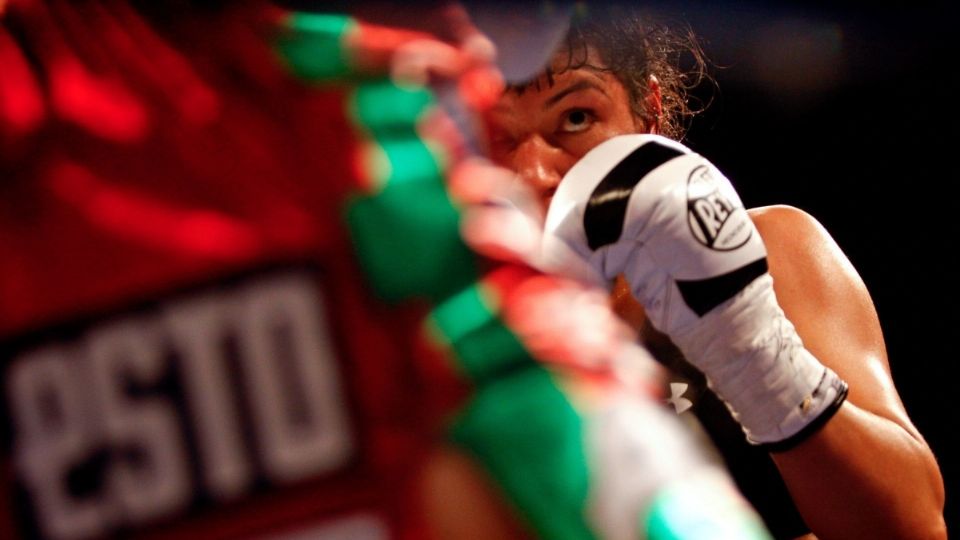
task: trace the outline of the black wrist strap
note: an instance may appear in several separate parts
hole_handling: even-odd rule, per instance
[[[848,393],[848,386],[846,382],[840,380],[840,387],[836,397],[831,405],[824,410],[819,416],[795,434],[783,440],[769,443],[757,445],[770,453],[775,453],[787,451],[794,448],[818,431],[832,418],[846,400]]]

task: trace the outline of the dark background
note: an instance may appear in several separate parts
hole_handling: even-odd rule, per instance
[[[946,483],[948,529],[960,531],[960,445],[957,434],[955,368],[960,352],[954,339],[958,337],[957,235],[960,206],[957,139],[952,132],[960,126],[960,84],[957,37],[960,25],[942,6],[920,3],[880,6],[843,4],[779,3],[776,7],[746,2],[668,4],[670,12],[684,18],[701,38],[706,52],[715,64],[716,89],[697,92],[713,103],[693,121],[686,143],[713,161],[735,183],[747,207],[781,203],[803,208],[822,222],[858,269],[874,299],[884,331],[893,375],[908,412],[937,455]]]

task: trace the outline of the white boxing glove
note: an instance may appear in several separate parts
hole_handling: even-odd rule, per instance
[[[709,162],[677,142],[655,135],[639,134],[614,137],[593,149],[564,176],[547,213],[543,259],[557,271],[561,259],[553,254],[576,253],[609,283],[622,273],[655,327],[668,334],[689,360],[705,374],[710,385],[726,403],[751,442],[785,449],[814,431],[836,411],[846,397],[847,385],[806,350],[778,305],[767,270],[765,245],[730,182]]]

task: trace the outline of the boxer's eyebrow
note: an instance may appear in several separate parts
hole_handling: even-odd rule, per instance
[[[568,87],[560,90],[545,101],[543,108],[546,109],[554,105],[568,95],[574,93],[586,90],[594,89],[606,95],[608,95],[602,84],[588,79],[581,79]]]

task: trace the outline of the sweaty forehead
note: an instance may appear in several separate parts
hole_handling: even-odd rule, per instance
[[[567,96],[594,93],[612,99],[619,97],[617,90],[619,86],[617,79],[611,73],[589,66],[585,66],[556,73],[545,73],[522,87],[507,88],[491,111],[494,116],[525,116],[553,109]]]
[[[529,90],[540,91],[548,90],[560,81],[576,77],[580,72],[588,71],[598,75],[607,71],[606,65],[593,47],[577,48],[571,48],[567,46],[562,46],[553,55],[548,66],[534,77],[525,82],[512,85],[507,88],[508,92],[522,93]]]

